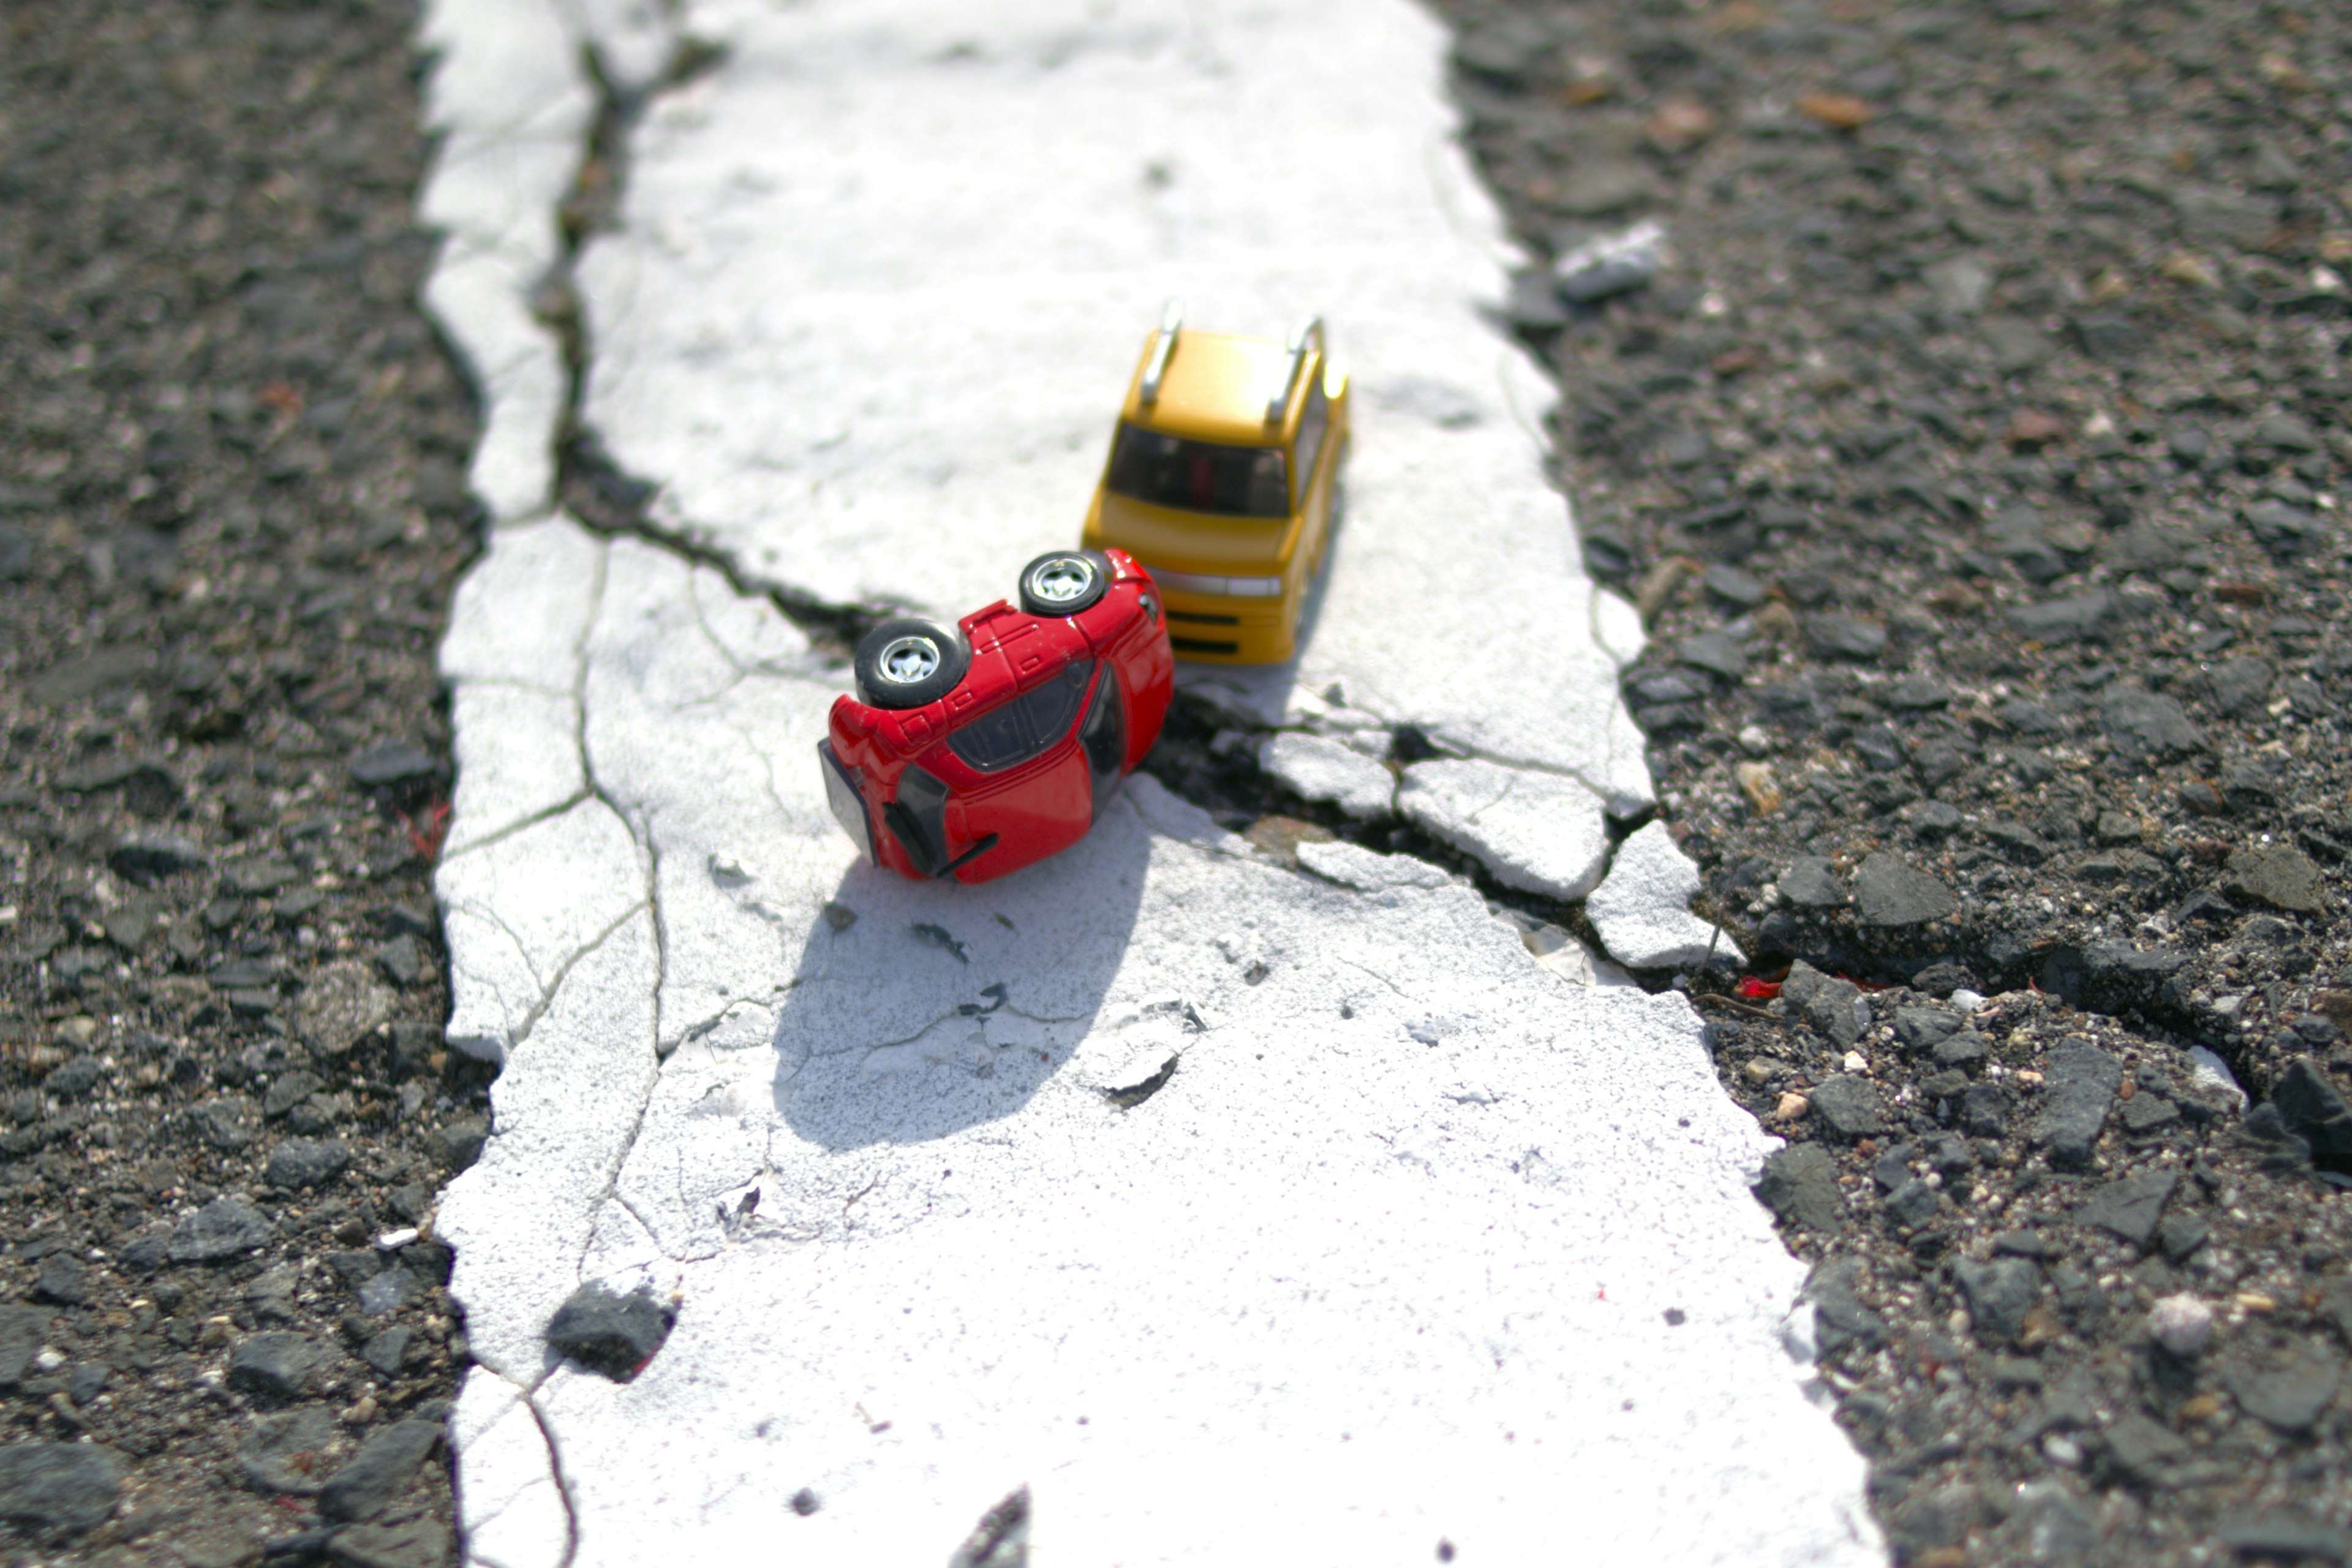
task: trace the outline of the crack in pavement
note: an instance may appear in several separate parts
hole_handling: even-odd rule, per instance
[[[572,978],[572,967],[582,959],[604,947],[642,908],[651,923],[653,976],[656,1001],[653,1016],[651,1072],[644,1073],[633,1113],[628,1110],[625,1091],[605,1094],[600,1112],[609,1118],[598,1124],[588,1150],[611,1149],[587,1209],[586,1237],[573,1260],[573,1275],[584,1279],[598,1248],[596,1216],[611,1215],[614,1227],[607,1237],[619,1247],[633,1250],[639,1245],[625,1236],[625,1225],[634,1223],[644,1233],[650,1254],[678,1265],[696,1262],[707,1255],[697,1249],[708,1229],[695,1232],[695,1246],[682,1253],[666,1245],[652,1220],[661,1203],[674,1200],[663,1191],[658,1155],[666,1124],[656,1119],[656,1096],[663,1091],[670,1062],[680,1058],[662,1052],[661,1044],[667,1028],[660,1012],[660,1000],[674,982],[698,1004],[706,1001],[707,990],[698,990],[697,942],[707,903],[704,889],[689,876],[682,876],[680,887],[669,890],[677,904],[674,910],[663,896],[662,879],[665,865],[677,871],[688,864],[677,858],[705,842],[694,837],[698,824],[691,815],[663,804],[675,798],[643,782],[631,783],[631,770],[647,765],[634,761],[626,745],[612,745],[617,730],[592,728],[590,694],[593,679],[602,683],[619,665],[602,662],[609,645],[599,635],[608,616],[619,617],[624,591],[613,580],[610,551],[622,540],[633,540],[687,566],[689,595],[694,594],[698,582],[719,582],[747,601],[763,602],[808,637],[820,651],[839,655],[877,616],[897,606],[888,605],[825,603],[780,585],[755,582],[739,564],[733,553],[656,521],[648,510],[656,488],[621,472],[606,456],[595,432],[586,427],[579,413],[593,364],[593,347],[572,288],[571,272],[593,226],[583,196],[592,178],[589,164],[603,159],[603,166],[593,178],[603,183],[594,194],[600,201],[617,201],[626,164],[628,132],[647,100],[665,87],[660,82],[632,96],[608,80],[593,48],[587,53],[588,69],[597,81],[601,102],[596,123],[583,146],[580,172],[564,200],[582,214],[567,222],[565,253],[541,294],[550,306],[541,315],[562,321],[568,304],[571,321],[565,352],[568,395],[562,423],[551,437],[556,447],[556,482],[549,501],[561,501],[565,511],[597,540],[593,577],[589,588],[589,613],[572,649],[574,709],[570,716],[587,793],[613,813],[628,835],[646,886],[645,895],[595,938],[569,956],[515,1038],[518,1045],[535,1028],[558,994],[582,984]],[[921,1026],[895,1039],[860,1046],[841,1044],[837,1034],[817,1041],[805,1059],[841,1060],[853,1071],[873,1063],[881,1052],[914,1044],[956,1022],[968,1020],[982,1030],[986,1028],[960,1009],[941,1010]],[[528,1406],[545,1445],[550,1475],[565,1509],[567,1531],[562,1559],[568,1565],[579,1552],[583,1507],[575,1507],[571,1480],[548,1414],[536,1401],[543,1380],[527,1390]],[[715,610],[695,596],[690,606],[701,639],[709,645],[718,663],[735,672],[740,683],[750,672],[710,619]],[[702,1041],[727,1019],[766,1004],[739,995],[709,1016],[698,1017],[680,1037],[680,1044]],[[1585,770],[1518,763],[1504,758],[1485,756],[1474,749],[1461,754],[1517,771],[1559,774],[1604,801],[1608,794],[1592,784]],[[726,900],[779,931],[803,930],[807,922],[751,897],[738,897]],[[776,758],[769,757],[760,783],[771,805],[791,818],[805,817],[805,810],[788,805],[791,790],[779,787]],[[1094,1013],[1062,1015],[1050,1007],[1035,1012],[1008,1006],[1006,1016],[1043,1028],[1081,1023],[1097,1016]],[[1247,857],[1265,864],[1268,857],[1241,846],[1230,834],[1180,836],[1223,855],[1240,847]],[[689,1187],[702,1184],[688,1182],[688,1148],[681,1146],[677,1152],[676,1201],[687,1215],[696,1212]],[[1410,993],[1381,971],[1342,958],[1341,962],[1396,996],[1411,1000]],[[1345,921],[1345,910],[1373,896],[1370,889],[1342,886],[1333,894],[1347,900],[1327,907],[1327,913]],[[572,1190],[562,1196],[565,1223],[571,1223],[571,1205],[591,1186],[590,1177],[595,1167],[583,1161],[574,1173]],[[589,1439],[575,1426],[572,1433],[579,1447],[572,1458],[590,1476],[602,1474]],[[608,1047],[634,1063],[644,1060],[635,1042],[607,1034],[600,1049]],[[617,842],[601,852],[595,863],[612,881],[619,879]],[[845,1219],[882,1179],[877,1172],[857,1194],[842,1201]],[[632,951],[625,969],[632,986],[641,984],[646,966]],[[592,738],[602,732],[609,752],[600,769]],[[776,1150],[777,1126],[772,1121],[767,1130],[767,1159],[772,1162]],[[608,725],[619,722],[608,701],[599,710],[600,722]],[[1412,858],[1451,868],[1456,862],[1411,851]],[[730,726],[756,754],[761,751],[751,735],[737,726]],[[754,1184],[769,1179],[773,1169],[771,1162],[751,1178]],[[599,1513],[595,1532],[600,1542],[605,1537],[604,1517]],[[772,994],[780,998],[798,984],[797,979]],[[909,1222],[886,1214],[878,1217],[894,1226]],[[569,1252],[570,1234],[565,1232],[559,1245]],[[667,1116],[673,1101],[666,1098],[659,1107]],[[737,1238],[721,1218],[721,1227],[730,1240]],[[647,710],[657,725],[659,703]],[[1434,1033],[1444,1021],[1430,1020],[1427,1025]],[[1466,935],[1474,947],[1482,940],[1472,931]],[[698,653],[694,656],[706,668],[712,663]],[[730,1160],[717,1168],[741,1170]],[[1391,1005],[1375,1000],[1374,1005],[1385,1012]],[[1192,811],[1208,803],[1194,801],[1188,804]],[[800,1063],[790,1063],[789,1074],[797,1074]],[[1467,907],[1467,899],[1457,892],[1452,896]],[[544,1261],[560,1267],[560,1254]],[[746,799],[755,794],[744,779]],[[509,1352],[520,1354],[520,1344],[509,1344]],[[639,568],[651,560],[650,555],[638,558]],[[1303,1022],[1309,1015],[1302,1010],[1295,1016]],[[515,1381],[488,1367],[510,1384]],[[788,1074],[779,1076],[779,1084],[790,1080]],[[629,574],[625,569],[618,581],[625,583]],[[721,846],[732,847],[732,840],[720,840]],[[631,1168],[645,1156],[634,1176]],[[701,1216],[707,1228],[709,1215],[705,1209]],[[708,568],[707,579],[695,568]],[[551,718],[560,720],[562,716],[557,709]],[[1469,908],[1467,916],[1475,919],[1475,908]],[[699,1054],[687,1060],[709,1059]],[[1139,788],[1129,792],[1131,795],[1146,793]],[[599,965],[599,974],[613,966]],[[1342,1010],[1342,1018],[1355,1016]],[[1286,1009],[1283,1019],[1294,1016]]]
[[[561,1447],[552,1425],[538,1401],[538,1394],[554,1369],[543,1370],[537,1378],[525,1382],[494,1364],[492,1361],[478,1356],[473,1363],[513,1390],[517,1403],[528,1411],[539,1433],[546,1454],[549,1478],[565,1518],[565,1542],[556,1568],[571,1568],[581,1543],[578,1509],[563,1463]],[[510,1509],[521,1493],[516,1492],[497,1509],[478,1519],[467,1521],[460,1527],[467,1538]],[[469,1539],[464,1545],[465,1558],[472,1562],[496,1562],[473,1552]]]
[[[584,788],[560,801],[547,805],[491,831],[467,840],[460,846],[444,852],[438,863],[446,864],[501,843],[537,826],[560,816],[593,797],[593,792]]]

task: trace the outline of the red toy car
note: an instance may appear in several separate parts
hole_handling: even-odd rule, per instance
[[[1173,690],[1172,650],[1153,579],[1122,550],[1054,552],[1032,562],[1020,576],[1020,609],[1002,600],[946,626],[925,618],[892,618],[860,638],[854,661],[858,698],[837,698],[819,752],[833,813],[866,856],[910,878],[983,882],[1059,851],[1084,836],[1126,773],[1135,768],[1157,739]]]

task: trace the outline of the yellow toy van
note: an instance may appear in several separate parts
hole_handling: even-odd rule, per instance
[[[1081,536],[1085,548],[1124,550],[1148,569],[1160,589],[1173,650],[1179,658],[1244,664],[1278,663],[1292,658],[1301,605],[1327,544],[1336,477],[1349,438],[1349,384],[1328,363],[1320,319],[1308,321],[1283,342],[1186,330],[1173,303],[1143,348]]]

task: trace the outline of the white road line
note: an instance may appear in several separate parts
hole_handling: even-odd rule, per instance
[[[450,136],[426,208],[464,216],[432,297],[490,396],[476,483],[500,521],[445,647],[464,784],[440,883],[456,976],[452,1041],[504,1061],[488,1148],[441,1205],[477,1357],[454,1424],[468,1550],[479,1563],[940,1563],[998,1499],[1029,1486],[1041,1563],[1429,1562],[1444,1541],[1465,1562],[1867,1563],[1883,1555],[1861,1502],[1862,1468],[1781,1347],[1799,1275],[1745,1184],[1770,1142],[1722,1095],[1681,1000],[1564,984],[1461,884],[1359,852],[1326,878],[1282,869],[1142,778],[1077,849],[977,890],[915,884],[858,866],[827,815],[810,752],[837,681],[773,608],[652,542],[597,540],[550,510],[553,422],[525,303],[566,174],[499,147],[559,121],[583,133],[577,47],[596,41],[643,81],[664,49],[658,14],[455,1],[436,10],[435,120]],[[1622,620],[1578,573],[1560,502],[1539,485],[1524,368],[1474,316],[1499,260],[1491,210],[1446,142],[1439,29],[1402,5],[1310,6],[688,6],[682,25],[731,54],[637,129],[623,224],[583,265],[594,353],[588,416],[663,512],[751,580],[824,600],[878,596],[952,611],[1003,592],[1012,565],[1073,531],[1127,363],[1163,290],[1245,329],[1320,308],[1342,333],[1363,396],[1349,516],[1297,684],[1228,682],[1225,700],[1322,727],[1412,719],[1465,751],[1632,799],[1648,789],[1595,622]],[[553,1361],[541,1336],[557,1304],[589,1278],[676,1294],[677,1328],[628,1385]],[[1164,1088],[1127,1110],[1104,1094],[1173,1058]]]

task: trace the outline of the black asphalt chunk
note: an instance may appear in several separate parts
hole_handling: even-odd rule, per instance
[[[597,1280],[578,1287],[551,1319],[545,1336],[550,1348],[616,1382],[629,1382],[652,1360],[667,1336],[676,1316],[675,1309],[645,1289],[619,1294]]]

